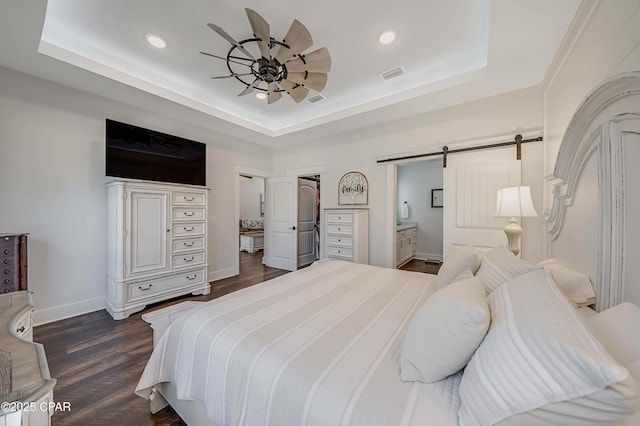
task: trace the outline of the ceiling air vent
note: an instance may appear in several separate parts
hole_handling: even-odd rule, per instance
[[[400,76],[404,74],[404,70],[403,67],[398,67],[381,73],[380,72],[380,76],[385,80],[389,80]]]
[[[319,102],[325,99],[325,97],[324,96],[320,94],[317,94],[308,98],[307,97],[307,101],[312,104]]]

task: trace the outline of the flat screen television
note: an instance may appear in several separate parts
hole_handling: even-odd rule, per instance
[[[206,170],[206,144],[127,124],[107,119],[106,124],[106,176],[197,185],[205,186]]]

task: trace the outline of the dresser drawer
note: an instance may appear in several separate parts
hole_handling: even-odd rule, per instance
[[[205,194],[201,193],[197,193],[185,192],[174,191],[172,196],[173,204],[176,205],[183,205],[204,206],[206,198]]]
[[[203,250],[205,246],[205,241],[204,237],[193,237],[195,238],[180,239],[172,240],[172,248],[174,253],[178,253],[197,250]]]
[[[353,227],[350,225],[345,225],[327,224],[326,229],[327,227],[327,233],[331,234],[346,235],[352,235],[353,233]]]
[[[188,286],[201,284],[205,282],[204,270],[202,268],[201,270],[191,271],[156,280],[136,283],[127,285],[127,300],[129,301],[146,298],[153,295],[165,292],[169,292],[173,290]]]
[[[334,236],[331,235],[327,236],[327,244],[329,245],[347,247],[352,247],[353,243],[353,239],[350,237]]]
[[[353,223],[353,214],[349,213],[328,213],[326,219],[328,223],[346,223],[350,224]]]
[[[205,235],[206,225],[204,222],[199,222],[197,223],[183,223],[173,224],[173,237],[182,237],[194,235]]]
[[[194,221],[205,220],[205,207],[173,207],[173,221],[177,222],[180,221]]]
[[[186,267],[204,264],[205,262],[205,256],[204,252],[199,252],[197,253],[193,253],[181,254],[172,256],[172,267],[175,268]]]
[[[353,254],[353,250],[350,248],[332,246],[328,246],[327,249],[327,254],[332,257],[338,257],[347,259],[351,259]]]

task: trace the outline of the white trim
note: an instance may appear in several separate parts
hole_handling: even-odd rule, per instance
[[[264,178],[273,177],[273,172],[268,170],[254,168],[237,165],[233,168],[235,173],[247,175]]]
[[[107,298],[105,294],[104,296],[61,305],[38,310],[36,309],[33,316],[34,326],[42,325],[80,315],[105,309],[105,307]]]
[[[546,97],[547,90],[553,83],[559,72],[563,67],[569,55],[573,50],[576,43],[580,38],[596,7],[600,4],[601,0],[582,0],[580,5],[569,28],[566,33],[542,81],[542,87]]]
[[[443,260],[443,255],[441,254],[430,253],[416,252],[414,256],[413,255],[413,259],[420,260],[428,261],[429,260],[436,260],[442,262]]]
[[[222,269],[211,271],[210,271],[208,275],[209,281],[210,283],[214,281],[231,277],[238,275],[238,271],[235,267],[232,267],[228,268]]]
[[[314,175],[321,175],[325,173],[325,165],[315,165],[313,166],[304,167],[302,168],[288,169],[285,176],[297,176],[295,177]]]
[[[396,254],[397,214],[397,164],[393,162],[386,165],[386,191],[387,195],[386,212],[387,221],[386,238],[386,253],[385,266],[391,268],[395,267]]]

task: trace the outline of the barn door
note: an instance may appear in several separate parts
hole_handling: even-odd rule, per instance
[[[447,166],[444,170],[443,179],[444,198],[443,248],[444,259],[457,247],[472,244],[480,251],[487,250],[495,246],[506,244],[506,237],[503,230],[509,220],[504,218],[494,218],[497,190],[503,187],[521,184],[521,161],[516,160],[514,147],[503,148],[460,153],[447,157]]]

